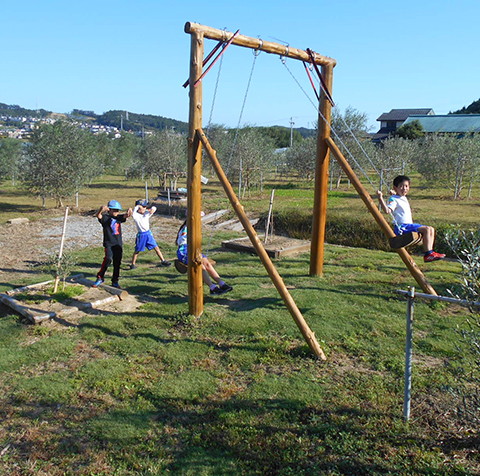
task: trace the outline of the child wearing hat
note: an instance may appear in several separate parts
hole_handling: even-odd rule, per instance
[[[120,268],[123,252],[121,225],[126,219],[132,215],[132,211],[131,207],[125,214],[120,214],[121,206],[119,202],[115,200],[110,200],[107,205],[102,205],[95,215],[102,226],[103,230],[103,245],[105,249],[105,255],[103,263],[97,275],[97,279],[93,287],[97,287],[104,282],[105,274],[109,266],[113,262],[112,286],[119,288],[119,278]]]

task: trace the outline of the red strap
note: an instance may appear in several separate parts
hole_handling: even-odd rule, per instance
[[[334,108],[335,104],[331,95],[322,76],[320,71],[315,61],[314,52],[308,48],[306,50],[310,57],[312,63],[316,71],[322,85],[322,89],[323,89],[328,100]]]
[[[219,41],[217,44],[202,62],[202,66],[206,66],[205,65],[216,52],[224,43],[223,41]],[[190,80],[188,78],[187,80],[183,85],[183,86],[185,89],[188,85]]]
[[[225,51],[228,46],[232,43],[234,39],[238,34],[240,30],[237,30],[232,36],[228,42],[222,47],[222,49],[212,62],[199,78],[198,78],[194,84],[194,88],[198,84],[213,66],[220,57]]]
[[[218,54],[213,60],[211,64],[208,67],[202,74],[194,83],[194,88],[199,83],[225,51],[228,46],[233,42],[234,38],[238,35],[240,30],[237,30],[232,36],[226,43],[220,41],[208,56],[204,60],[201,65],[204,66],[222,45],[222,50]],[[185,89],[189,84],[190,80],[187,80],[183,85]]]
[[[304,66],[311,83],[312,86],[314,90],[316,96],[318,101],[320,99],[319,95],[315,87],[315,85],[311,76],[310,73],[309,69],[305,62],[303,62],[303,64]]]

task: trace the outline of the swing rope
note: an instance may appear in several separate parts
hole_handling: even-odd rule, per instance
[[[290,69],[286,63],[285,57],[281,56],[280,58],[283,64],[291,76],[304,94],[321,117],[326,124],[329,125],[332,132],[335,137],[338,141],[344,148],[352,160],[358,168],[363,174],[369,183],[375,188],[375,186],[366,173],[345,144],[337,132],[332,126],[330,122],[327,120],[318,107],[313,101],[309,95],[302,86],[298,80]],[[368,156],[362,147],[360,146],[363,151],[377,174],[378,172]],[[353,133],[347,123],[347,129],[349,129],[352,135],[355,137]],[[322,90],[325,91],[322,86]]]
[[[229,158],[227,162],[226,172],[226,176],[228,177],[232,160],[234,153],[244,111],[255,68],[256,61],[261,51],[261,44],[258,50],[253,50],[254,58],[251,69],[242,105],[237,125],[233,142],[232,147]],[[214,221],[214,226],[211,227],[208,244],[207,243],[206,256],[208,257],[209,252],[216,224],[216,215]],[[221,197],[219,197],[216,214],[219,210],[221,201]],[[217,86],[218,84],[219,75],[217,78]],[[264,43],[260,40],[262,45]],[[216,88],[215,93],[214,98],[216,95]],[[213,108],[212,111],[213,114]],[[211,116],[210,119],[211,122]]]
[[[422,237],[417,233],[408,233],[404,235],[402,234],[389,239],[390,246],[395,249],[402,247],[410,247],[422,242]],[[368,176],[334,129],[324,116],[319,108],[318,111],[319,114],[325,123],[329,125],[334,135],[343,146],[349,155],[374,189],[377,189]],[[372,167],[380,178],[380,190],[384,184],[383,177],[378,171],[368,155],[357,139],[354,133],[343,117],[340,115],[342,121],[353,138],[362,151]],[[284,58],[281,57],[283,63],[287,70],[315,108],[317,108],[314,103],[288,67]],[[314,87],[312,79],[308,71],[308,67],[304,64],[306,70],[317,98],[319,98],[318,94]],[[324,88],[322,80],[320,82],[320,87],[324,92],[328,98],[329,94],[327,90]],[[398,225],[392,213],[391,215],[390,213],[392,222],[394,226]]]

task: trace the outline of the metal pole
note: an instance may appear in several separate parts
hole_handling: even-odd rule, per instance
[[[411,394],[412,359],[413,329],[413,316],[414,306],[415,288],[410,286],[407,301],[407,311],[406,334],[406,348],[405,352],[406,356],[405,363],[405,379],[404,396],[403,417],[405,421],[408,421],[410,416]]]
[[[149,198],[148,195],[148,183],[146,179],[145,181],[145,195],[147,202]]]

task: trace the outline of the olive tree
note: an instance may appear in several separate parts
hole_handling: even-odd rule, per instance
[[[13,185],[15,185],[15,179],[18,173],[22,157],[23,144],[20,140],[7,137],[0,140],[0,182],[7,177],[11,177]]]
[[[311,180],[315,177],[316,158],[317,138],[313,136],[298,142],[294,143],[293,147],[288,149],[286,155],[287,166],[292,170],[295,170],[300,178],[307,181]]]
[[[412,166],[415,162],[419,152],[419,142],[397,137],[386,138],[376,149],[373,158],[380,175],[380,189],[382,186],[391,187],[395,176],[402,174],[408,174],[412,170]]]
[[[58,206],[63,206],[63,200],[67,197],[72,196],[79,188],[90,180],[94,169],[95,151],[91,134],[72,123],[64,121],[57,121],[52,124],[43,124],[34,130],[30,145],[27,150],[27,156],[23,166],[23,182],[28,192],[42,198],[44,208],[46,198],[50,197],[56,200]]]
[[[418,170],[426,182],[432,186],[445,188],[453,192],[453,197],[456,199],[460,198],[465,178],[470,181],[470,190],[478,174],[480,155],[480,140],[476,137],[469,137],[459,138],[453,135],[435,135],[426,136],[422,144],[417,164]]]
[[[231,147],[229,156],[221,160],[222,166],[226,172],[228,177],[231,182],[237,182],[244,195],[246,191],[249,191],[254,184],[261,185],[266,174],[272,170],[274,162],[274,153],[275,149],[274,142],[272,138],[262,133],[259,129],[247,127],[237,131],[229,131],[226,138],[230,140]]]
[[[143,140],[141,149],[139,153],[139,163],[145,172],[153,177],[156,176],[163,181],[165,187],[167,184],[167,176],[171,175],[171,180],[175,183],[181,175],[186,173],[187,163],[187,159],[186,140],[184,135],[171,130],[165,130],[149,135]]]
[[[471,306],[472,316],[456,327],[461,341],[465,346],[455,370],[458,386],[455,390],[459,398],[459,403],[457,407],[457,414],[462,421],[480,425],[480,320],[477,307]],[[480,301],[480,228],[472,230],[457,229],[453,228],[446,233],[446,242],[462,266],[462,271],[458,288],[450,290],[451,294],[472,303]]]

